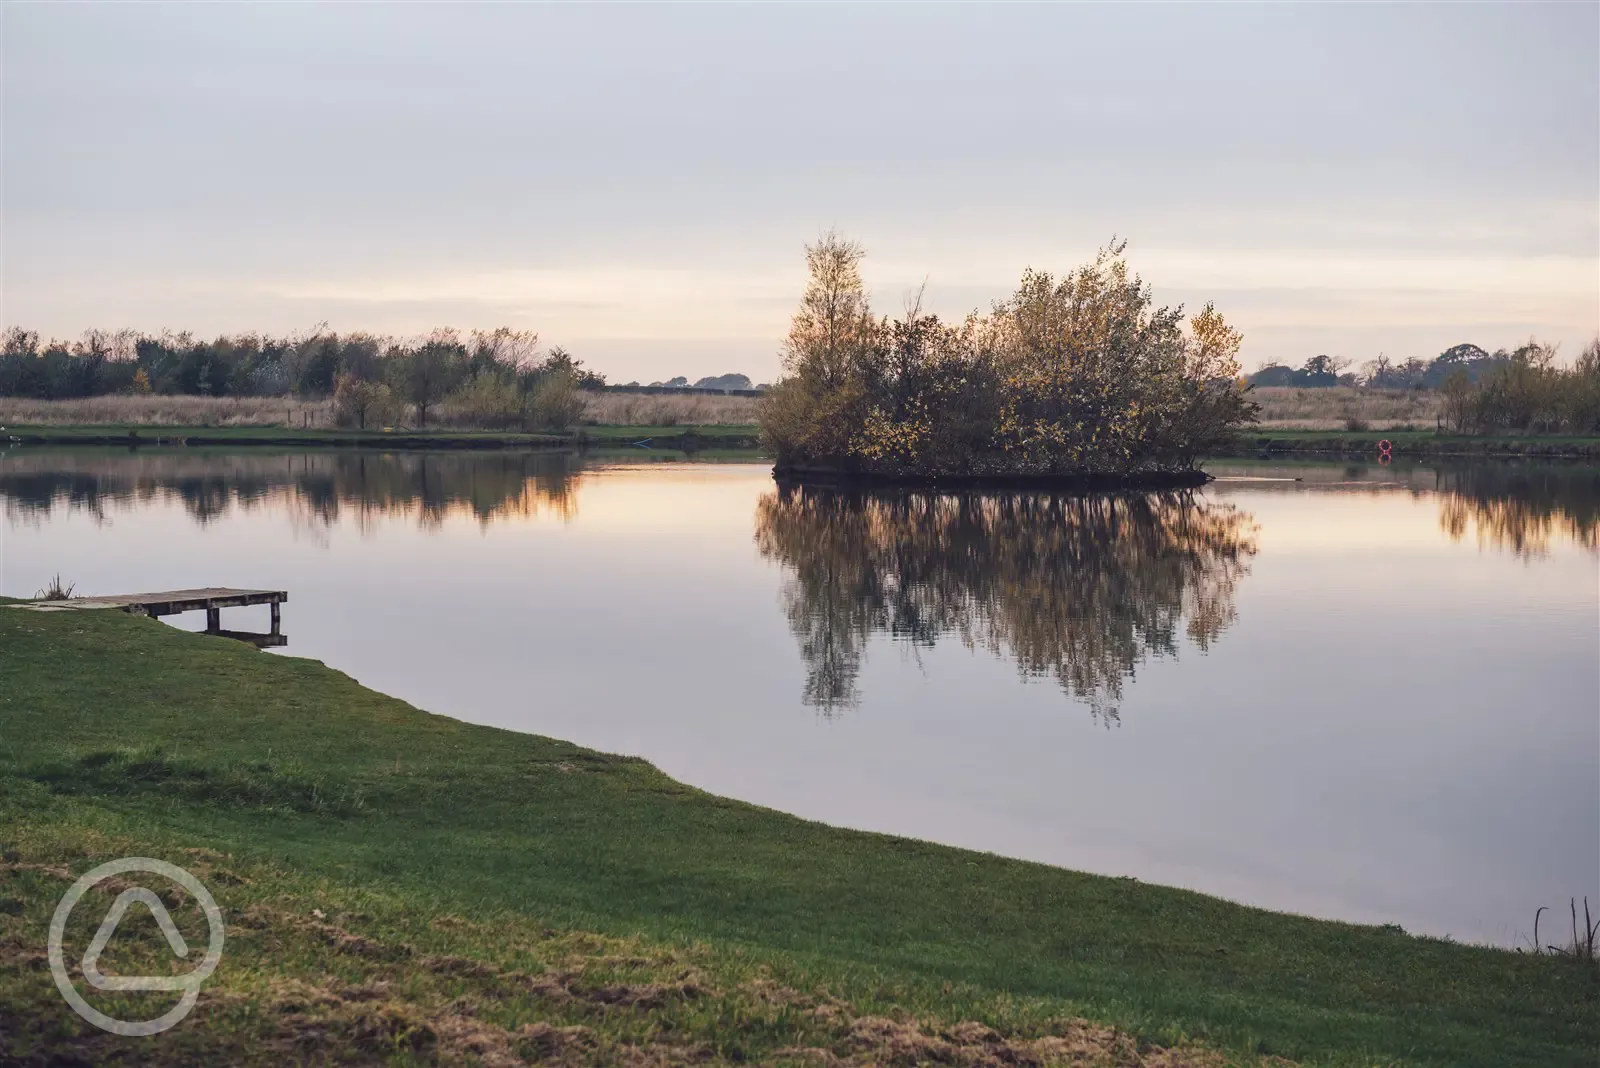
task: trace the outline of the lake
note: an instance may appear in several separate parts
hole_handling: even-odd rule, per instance
[[[676,778],[713,792],[828,822],[1203,891],[1264,907],[1504,945],[1524,944],[1541,904],[1565,921],[1569,896],[1600,898],[1600,468],[1553,465],[1212,462],[1218,481],[1195,493],[1092,496],[779,491],[766,464],[587,459],[564,454],[15,449],[0,455],[0,594],[29,597],[58,573],[85,595],[217,586],[287,588],[285,654],[317,658],[370,686],[441,714],[645,757]],[[263,608],[226,610],[228,629],[267,629]],[[172,623],[200,628],[199,612]]]

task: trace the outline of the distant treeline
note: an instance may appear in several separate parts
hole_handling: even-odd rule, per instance
[[[1346,371],[1343,364],[1326,355],[1313,356],[1299,370],[1273,364],[1248,377],[1251,385],[1315,388],[1343,385],[1396,390],[1434,390],[1445,395],[1443,420],[1453,429],[1471,433],[1507,432],[1587,434],[1600,433],[1600,338],[1587,345],[1571,369],[1555,364],[1556,347],[1533,340],[1513,350],[1500,349],[1492,354],[1474,344],[1457,344],[1429,362],[1415,358],[1398,365],[1381,356],[1366,365],[1359,374]]]
[[[1297,369],[1283,364],[1270,364],[1247,377],[1250,384],[1263,387],[1327,388],[1338,386],[1363,386],[1382,389],[1442,390],[1451,377],[1464,376],[1469,382],[1476,382],[1499,366],[1512,362],[1521,354],[1542,347],[1534,340],[1516,350],[1501,349],[1492,354],[1477,345],[1466,343],[1455,345],[1429,361],[1413,357],[1399,364],[1382,355],[1357,370],[1349,370],[1349,362],[1325,355],[1313,356]]]
[[[635,381],[609,388],[636,390],[694,390],[719,393],[748,394],[754,395],[769,388],[767,384],[753,385],[749,377],[741,373],[729,373],[721,375],[704,377],[692,383],[684,376],[677,376],[664,381],[655,381],[645,385]]]
[[[1509,354],[1497,353],[1492,363],[1475,378],[1459,372],[1451,374],[1443,383],[1445,422],[1456,429],[1471,433],[1511,432],[1584,435],[1600,434],[1600,339],[1589,342],[1571,369],[1555,364],[1556,346],[1530,343]]]
[[[247,334],[202,341],[187,333],[151,336],[129,331],[88,331],[78,342],[40,341],[38,333],[14,326],[5,333],[0,354],[0,395],[44,399],[68,399],[113,394],[180,394],[225,397],[283,396],[334,397],[341,422],[361,427],[414,418],[422,426],[445,404],[460,418],[482,426],[566,426],[578,417],[582,406],[576,390],[604,388],[604,376],[586,369],[561,347],[541,351],[536,333],[505,328],[467,333],[442,328],[420,338],[404,340],[359,333],[318,332],[296,339]]]

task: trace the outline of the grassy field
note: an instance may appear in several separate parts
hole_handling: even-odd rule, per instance
[[[26,445],[164,445],[181,444],[195,446],[361,447],[385,449],[494,449],[554,447],[638,447],[635,443],[647,443],[650,448],[756,448],[758,435],[756,427],[733,425],[680,426],[646,426],[618,425],[581,427],[565,433],[529,433],[467,430],[373,431],[240,425],[213,427],[136,425],[85,425],[10,425],[0,439]]]
[[[1260,406],[1260,428],[1270,430],[1304,430],[1325,431],[1345,429],[1350,420],[1374,430],[1423,429],[1432,431],[1443,412],[1443,394],[1436,391],[1375,389],[1362,387],[1339,386],[1323,388],[1255,387],[1249,397]]]
[[[424,432],[285,428],[266,426],[229,426],[223,427],[72,425],[9,426],[5,435],[21,445],[182,445],[197,446],[358,447],[388,449],[504,449],[548,447],[614,449],[701,451],[754,450],[759,447],[759,429],[752,425],[716,424],[667,426],[629,425],[586,426],[564,434],[531,434],[491,431],[432,430]],[[1395,457],[1456,456],[1600,459],[1600,438],[1560,436],[1478,436],[1438,434],[1431,430],[1395,431],[1336,431],[1256,429],[1241,435],[1234,446],[1212,451],[1215,456],[1297,453],[1376,458],[1378,441],[1389,440]]]
[[[759,448],[759,428],[732,424],[696,426],[590,426],[565,434],[529,434],[487,431],[369,432],[248,426],[202,428],[175,426],[11,426],[6,433],[16,444],[123,446],[131,444],[204,447],[261,446],[288,447],[355,447],[384,449],[483,450],[555,447],[559,448],[626,449],[645,455],[650,450],[750,452]],[[1291,454],[1376,458],[1379,440],[1391,441],[1393,456],[1534,457],[1588,459],[1600,458],[1600,437],[1439,435],[1431,431],[1373,431],[1251,430],[1230,447],[1213,450],[1212,456],[1241,456]]]
[[[231,427],[253,426],[323,430],[337,429],[333,400],[286,397],[238,398],[150,394],[134,396],[114,395],[64,400],[0,397],[0,426]],[[751,425],[756,421],[758,398],[735,396],[616,393],[584,393],[584,424],[678,426]],[[461,424],[462,415],[447,402],[436,407],[437,417],[445,429],[469,429]]]
[[[1212,455],[1241,456],[1264,454],[1321,454],[1376,459],[1381,441],[1389,441],[1393,457],[1523,457],[1589,459],[1600,459],[1600,437],[1541,435],[1470,435],[1440,434],[1432,430],[1352,431],[1329,431],[1282,429],[1253,429],[1240,434],[1234,446],[1213,451]]]
[[[364,446],[392,449],[488,449],[542,447],[633,447],[631,443],[648,440],[650,448],[693,451],[758,448],[757,398],[600,393],[588,396],[587,424],[559,434],[474,430],[450,426],[365,432],[334,428],[331,401],[186,397],[103,397],[72,401],[38,401],[0,397],[0,445],[8,437],[24,444],[125,444],[132,441],[197,445]],[[1600,437],[1458,435],[1438,433],[1439,396],[1425,391],[1390,391],[1342,387],[1327,389],[1259,388],[1250,394],[1261,406],[1261,423],[1215,454],[1232,456],[1293,452],[1375,458],[1377,442],[1388,439],[1396,456],[1600,457]]]
[[[0,611],[0,1063],[549,1062],[562,1063],[1249,1064],[1279,1057],[1310,1064],[1589,1065],[1600,1042],[1600,981],[1580,964],[1254,910],[1202,895],[820,825],[708,795],[670,780],[642,761],[428,715],[320,665],[114,613]],[[228,920],[225,958],[189,1020],[164,1035],[135,1042],[90,1029],[58,998],[42,960],[46,928],[58,898],[78,872],[125,854],[163,858],[190,868],[215,894]],[[124,975],[169,957],[158,933],[129,924],[141,936],[114,952]],[[98,1005],[154,1017],[174,995],[95,993]],[[91,894],[69,928],[69,946],[82,947],[109,901]]]
[[[198,427],[268,426],[324,430],[336,428],[332,400],[285,397],[246,398],[144,395],[52,400],[0,397],[0,425]],[[1379,430],[1410,426],[1432,430],[1442,410],[1442,395],[1433,392],[1378,390],[1348,387],[1308,389],[1268,387],[1255,389],[1250,395],[1261,407],[1261,426],[1266,429],[1342,430],[1352,418]],[[758,421],[758,397],[595,392],[585,394],[584,423],[601,425],[706,426],[752,426]],[[458,429],[459,416],[446,402],[436,410],[444,429]]]

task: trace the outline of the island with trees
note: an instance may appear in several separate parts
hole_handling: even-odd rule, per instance
[[[1254,418],[1237,360],[1241,337],[1210,304],[1186,320],[1182,308],[1157,307],[1147,284],[1129,269],[1121,242],[1108,245],[1089,263],[1061,277],[1028,269],[1014,295],[959,322],[945,322],[913,300],[898,320],[873,315],[861,275],[862,247],[830,232],[806,250],[810,278],[784,347],[784,376],[762,399],[761,429],[779,480],[969,485],[1040,485],[1092,488],[1199,485],[1207,480],[1197,460]]]

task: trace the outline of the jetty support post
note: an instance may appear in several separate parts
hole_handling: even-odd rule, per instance
[[[206,610],[206,628],[208,633],[215,633],[221,631],[220,622],[220,608],[214,607],[208,607]]]
[[[277,637],[281,632],[281,601],[277,600],[272,600],[269,605],[270,611],[270,634]]]

